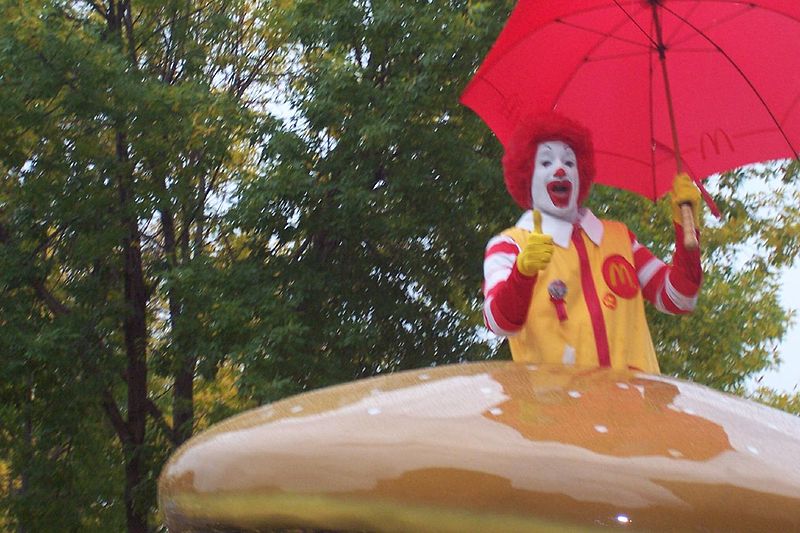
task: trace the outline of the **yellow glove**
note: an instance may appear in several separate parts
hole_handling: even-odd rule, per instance
[[[552,257],[554,246],[552,236],[543,234],[541,230],[541,214],[535,209],[533,213],[534,221],[534,231],[529,234],[525,244],[517,258],[516,262],[518,271],[526,276],[533,276],[548,265]]]
[[[685,173],[680,173],[675,177],[670,195],[673,221],[682,226],[682,220],[680,208],[680,204],[687,203],[691,204],[694,217],[695,227],[699,227],[700,221],[701,193],[690,177]]]

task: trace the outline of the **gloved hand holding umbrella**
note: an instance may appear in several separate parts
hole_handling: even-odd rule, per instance
[[[701,194],[688,175],[684,173],[676,175],[671,192],[670,197],[673,221],[685,227],[688,223],[683,219],[686,214],[686,208],[683,206],[688,206],[688,212],[692,219],[689,223],[695,226],[699,226],[700,222]]]

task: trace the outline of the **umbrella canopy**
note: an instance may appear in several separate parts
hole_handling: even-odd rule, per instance
[[[684,170],[699,179],[753,162],[797,156],[800,149],[800,1],[787,0],[520,0],[495,44],[462,96],[462,102],[475,111],[505,145],[522,116],[553,109],[585,124],[593,133],[597,162],[597,183],[623,188],[656,200],[670,189],[676,169],[676,152],[680,153]],[[668,93],[674,106],[675,124],[670,121]]]

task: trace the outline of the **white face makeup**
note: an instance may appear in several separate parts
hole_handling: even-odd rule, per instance
[[[531,189],[533,207],[541,212],[572,223],[577,219],[578,209],[577,200],[579,192],[579,179],[576,156],[572,149],[565,143],[560,141],[548,141],[539,143],[536,154]]]

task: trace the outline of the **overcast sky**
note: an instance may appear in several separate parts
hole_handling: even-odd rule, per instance
[[[800,327],[798,323],[800,319],[800,275],[800,264],[796,264],[794,268],[790,269],[784,274],[781,298],[782,306],[796,310],[795,322],[781,346],[781,356],[783,363],[779,369],[764,375],[761,383],[772,388],[785,392],[800,392]]]

